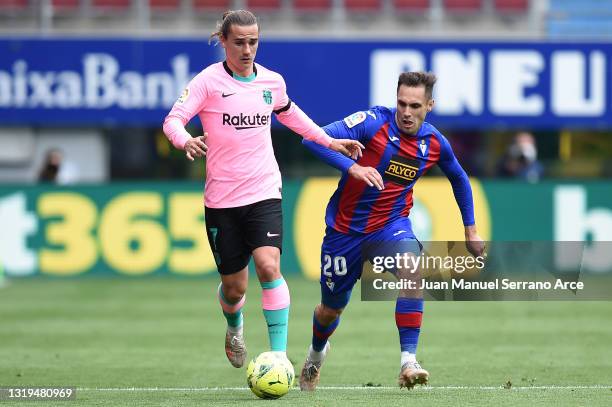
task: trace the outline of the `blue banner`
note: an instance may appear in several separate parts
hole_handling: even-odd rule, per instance
[[[557,129],[562,127],[607,128],[612,127],[612,67],[612,43],[492,42],[417,42],[268,40],[263,37],[256,62],[284,75],[289,96],[319,124],[325,124],[374,105],[394,106],[397,78],[400,72],[408,70],[432,70],[439,76],[435,92],[436,106],[428,120],[442,128],[475,128],[520,127]],[[159,126],[187,81],[204,67],[222,58],[222,47],[208,46],[205,39],[170,40],[120,39],[66,39],[0,38],[0,123],[4,125],[132,125]]]
[[[206,39],[175,40],[115,39],[39,39],[13,38],[0,40],[0,123],[7,125],[59,125],[63,126],[96,125],[108,126],[123,125],[146,125],[161,126],[165,116],[187,82],[204,67],[216,61],[220,55],[218,49],[208,45]]]

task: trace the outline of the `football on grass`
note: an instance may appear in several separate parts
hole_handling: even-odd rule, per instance
[[[252,392],[260,398],[273,399],[279,398],[285,395],[293,384],[294,376],[294,370],[292,364],[283,354],[272,352],[264,352],[251,361],[247,368],[247,383]]]

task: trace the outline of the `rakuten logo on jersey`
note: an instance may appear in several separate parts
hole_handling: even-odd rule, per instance
[[[250,129],[259,127],[266,126],[270,123],[270,115],[263,115],[259,114],[253,115],[245,115],[241,112],[240,115],[232,115],[225,113],[223,115],[223,125],[227,125],[234,126],[236,130]]]

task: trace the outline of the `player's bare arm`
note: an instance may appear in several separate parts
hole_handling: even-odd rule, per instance
[[[206,155],[208,148],[205,142],[207,135],[206,131],[203,136],[195,137],[190,139],[186,142],[184,146],[184,150],[188,159],[192,161],[196,158],[200,158]]]
[[[363,167],[356,163],[348,169],[348,174],[352,177],[358,180],[365,182],[369,187],[375,187],[379,190],[384,190],[384,182],[381,175],[375,168],[371,167]]]

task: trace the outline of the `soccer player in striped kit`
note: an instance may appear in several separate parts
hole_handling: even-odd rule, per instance
[[[307,140],[302,142],[321,159],[342,171],[342,177],[327,206],[325,222],[327,226],[321,252],[321,302],[314,310],[312,342],[300,378],[301,390],[314,390],[319,382],[321,366],[329,348],[328,339],[337,327],[343,310],[349,301],[352,289],[362,272],[362,244],[385,242],[401,242],[407,253],[418,256],[422,249],[413,232],[408,216],[413,203],[412,190],[415,183],[436,163],[450,180],[463,220],[467,248],[474,256],[484,254],[484,245],[476,230],[471,187],[467,175],[458,162],[447,139],[432,125],[424,121],[434,104],[432,93],[436,78],[432,73],[410,72],[400,74],[397,89],[397,107],[392,109],[378,106],[364,112],[359,112],[325,127],[325,131],[333,138],[351,138],[365,144],[363,155],[357,161],[326,150]],[[399,385],[408,388],[428,383],[429,373],[415,360],[423,310],[423,299],[421,290],[403,290],[396,300],[395,317],[401,347]]]
[[[325,148],[353,157],[360,156],[362,146],[359,141],[332,139],[287,97],[285,82],[280,75],[254,62],[258,45],[259,29],[256,17],[248,10],[227,11],[212,38],[217,37],[225,51],[225,61],[210,65],[193,78],[164,121],[164,132],[175,147],[184,150],[190,160],[206,155],[205,218],[208,239],[221,277],[218,293],[218,299],[227,322],[225,345],[226,354],[233,367],[242,367],[246,358],[242,312],[248,280],[248,262],[253,255],[257,275],[262,287],[262,307],[267,324],[271,350],[285,354],[287,343],[287,329],[290,300],[289,290],[280,270],[280,256],[282,244],[281,176],[274,154],[270,133],[271,113],[275,114],[279,121],[305,138]],[[203,136],[192,138],[184,126],[198,114],[205,131]]]

